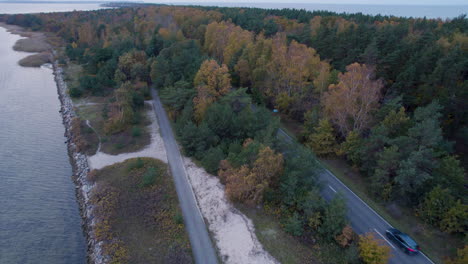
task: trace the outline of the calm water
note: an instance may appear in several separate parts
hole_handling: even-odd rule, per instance
[[[443,19],[456,17],[462,14],[468,14],[468,5],[458,6],[445,6],[441,5],[437,6],[427,6],[421,5],[417,6],[411,5],[374,5],[340,4],[320,4],[296,3],[292,0],[291,3],[255,3],[255,1],[249,1],[248,3],[244,1],[236,2],[200,2],[195,4],[201,5],[232,7],[252,7],[278,9],[289,8],[303,9],[312,11],[317,10],[325,10],[340,13],[344,12],[349,13],[356,13],[360,12],[364,14],[375,15],[379,14],[384,15],[389,15],[407,17],[416,17],[439,18]],[[158,2],[155,0],[148,0],[144,2]],[[193,2],[184,2],[183,4],[194,4]],[[174,3],[175,4],[180,4],[182,3]]]
[[[51,69],[45,68],[22,68],[16,62],[29,54],[12,51],[13,45],[19,37],[10,34],[0,27],[0,200],[0,264],[27,264],[31,263],[64,264],[82,264],[86,262],[86,245],[80,224],[81,220],[76,199],[74,184],[71,178],[72,172],[64,142],[64,130],[58,110],[60,105]],[[40,5],[22,5],[1,3],[0,13],[15,13],[80,9],[79,5],[66,9],[62,6]],[[83,9],[92,9],[87,6]]]
[[[60,12],[78,10],[95,10],[101,8],[98,4],[80,4],[72,3],[68,4],[60,3],[46,3],[48,4],[42,3],[0,3],[0,14],[4,14],[27,13],[52,12]]]

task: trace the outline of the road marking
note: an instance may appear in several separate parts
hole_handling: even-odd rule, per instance
[[[394,250],[396,248],[391,244],[393,243],[391,243],[378,231],[374,228],[374,231],[382,237]]]
[[[382,217],[376,212],[366,203],[357,195],[342,182],[332,173],[327,169],[323,167],[323,165],[322,164],[323,169],[337,181],[343,186],[356,197],[367,207],[375,214],[384,222],[390,227],[394,227],[391,225]],[[294,141],[290,136],[281,129],[279,129],[280,132],[292,141]],[[435,264],[432,260],[425,255],[421,250],[420,253],[420,254],[424,256],[430,263]]]
[[[391,225],[376,212],[366,203],[357,195],[342,182],[333,174],[327,169],[324,168],[326,172],[330,175],[343,186],[349,191],[357,198],[367,207],[383,221],[390,227],[394,227]]]
[[[394,227],[391,225],[382,217],[366,203],[357,195],[351,190],[332,173],[327,169],[324,168],[325,171],[330,175],[338,182],[343,186],[357,198],[367,207],[383,221],[390,227]],[[421,251],[420,250],[420,254],[426,258],[430,263],[435,264],[434,262]]]
[[[331,190],[336,193],[337,191],[330,185],[328,185]]]

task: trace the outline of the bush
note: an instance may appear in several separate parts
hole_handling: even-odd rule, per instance
[[[120,143],[116,143],[114,146],[114,147],[116,150],[120,150],[124,148],[126,146],[124,144]]]
[[[133,127],[132,130],[132,137],[140,137],[141,135],[141,128],[137,127]]]
[[[144,164],[144,162],[141,158],[137,158],[136,160],[129,164],[128,170],[130,171],[134,169],[138,169],[143,168]]]
[[[83,93],[82,92],[79,88],[73,87],[71,89],[70,87],[69,94],[70,96],[74,98],[76,98],[81,97]]]
[[[174,222],[178,225],[182,225],[184,222],[184,220],[182,214],[179,212],[177,212],[174,216],[173,218]]]
[[[148,187],[152,185],[156,182],[157,170],[155,167],[150,167],[143,176],[142,186],[144,187]]]
[[[223,152],[220,147],[216,147],[214,148],[210,148],[206,153],[201,162],[206,171],[212,174],[215,174],[218,170],[220,161],[224,159],[225,157],[224,153]]]
[[[302,235],[304,230],[303,228],[303,224],[298,213],[295,212],[291,217],[289,217],[284,225],[284,228],[286,232],[294,236],[300,236]]]

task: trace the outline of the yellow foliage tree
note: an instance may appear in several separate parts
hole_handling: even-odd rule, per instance
[[[225,64],[229,64],[233,58],[235,54],[241,50],[245,46],[252,42],[254,37],[252,32],[245,30],[238,26],[237,26],[230,22],[220,21],[222,22],[213,22],[208,25],[206,29],[205,36],[205,40],[204,47],[210,54],[214,56]]]
[[[201,122],[208,107],[220,97],[228,93],[231,88],[231,79],[228,68],[224,63],[221,67],[215,60],[205,60],[202,64],[194,79],[194,84],[197,90],[197,96],[193,99],[194,105],[194,115],[197,122]]]
[[[336,138],[335,137],[333,127],[327,119],[321,119],[318,126],[313,133],[308,136],[307,140],[306,145],[313,149],[314,152],[319,156],[328,156],[333,154],[336,152],[337,148]]]
[[[464,264],[468,263],[468,245],[465,245],[464,247],[457,250],[457,257],[454,259],[449,259],[444,263],[449,264]]]
[[[385,245],[383,241],[379,239],[377,239],[373,233],[370,232],[359,236],[359,253],[362,260],[367,264],[386,264],[390,258],[390,248],[386,245]]]

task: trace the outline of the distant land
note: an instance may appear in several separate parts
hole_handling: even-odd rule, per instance
[[[288,8],[301,9],[312,11],[324,10],[339,13],[362,13],[368,15],[376,15],[406,17],[424,17],[432,19],[438,18],[445,19],[454,18],[464,14],[468,14],[468,5],[445,4],[439,5],[424,5],[398,4],[394,5],[382,4],[363,4],[309,3],[297,3],[239,2],[199,2],[159,1],[94,1],[90,0],[82,1],[61,1],[25,0],[11,1],[0,1],[0,3],[22,4],[26,3],[43,4],[93,4],[116,3],[156,4],[173,5],[192,5],[209,6],[232,7],[250,7],[255,8],[278,9]]]

